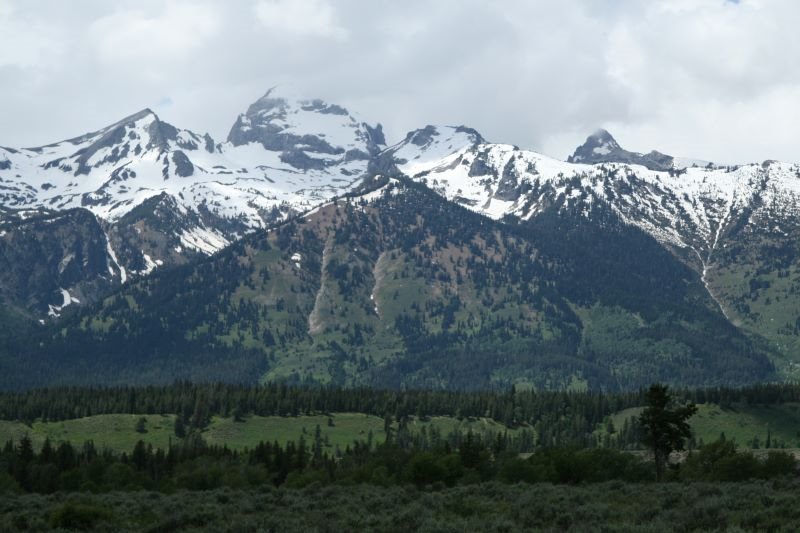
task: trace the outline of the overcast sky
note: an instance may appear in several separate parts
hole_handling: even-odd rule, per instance
[[[382,122],[389,141],[400,140],[408,130],[430,124],[464,124],[475,128],[491,141],[511,143],[563,159],[597,127],[605,127],[628,149],[731,162],[761,161],[769,158],[800,161],[800,3],[795,0],[581,0],[557,1],[441,0],[247,0],[212,1],[0,0],[0,146],[40,145],[94,130],[148,106],[167,122],[224,140],[237,115],[274,84],[342,104],[368,122]]]

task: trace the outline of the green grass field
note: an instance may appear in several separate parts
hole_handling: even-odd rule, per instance
[[[734,440],[740,447],[748,447],[748,443],[758,436],[762,448],[769,433],[773,442],[791,448],[800,447],[800,404],[784,404],[769,406],[745,406],[723,409],[716,405],[700,405],[697,414],[690,422],[698,437],[707,443],[716,440],[723,432],[728,440]]]
[[[237,422],[232,418],[214,417],[210,425],[203,433],[204,439],[210,444],[225,444],[236,449],[252,448],[260,441],[277,441],[282,444],[291,441],[297,441],[302,437],[308,443],[312,442],[315,436],[316,427],[319,426],[322,438],[328,442],[331,447],[339,446],[342,450],[355,441],[367,441],[371,430],[375,442],[383,442],[385,439],[383,418],[357,413],[337,413],[329,417],[324,415],[292,417],[280,417],[276,416],[266,417],[254,416],[248,417],[242,422]],[[334,425],[329,427],[329,419]]]
[[[98,448],[106,448],[119,452],[125,451],[130,452],[137,441],[141,440],[156,447],[167,448],[170,438],[174,439],[174,415],[143,415],[113,414],[111,415],[100,415],[57,422],[34,422],[30,427],[20,422],[0,421],[0,441],[5,442],[11,439],[17,441],[26,434],[32,439],[34,447],[38,449],[47,437],[53,442],[69,441],[74,444],[80,444],[91,439]],[[136,433],[135,426],[142,415],[146,418],[146,433]]]
[[[724,433],[726,439],[734,441],[740,448],[749,448],[755,436],[760,442],[760,448],[765,446],[769,434],[774,447],[800,448],[800,404],[788,403],[779,405],[766,406],[752,405],[742,405],[724,409],[714,404],[700,404],[696,415],[689,420],[696,439],[708,443],[715,441]],[[614,414],[611,419],[616,429],[621,428],[625,420],[640,415],[641,406],[624,410]],[[597,430],[602,434],[604,427]]]
[[[248,416],[242,421],[215,416],[201,434],[209,444],[224,445],[236,449],[252,448],[260,441],[277,441],[282,444],[304,438],[309,445],[314,441],[317,425],[327,449],[344,448],[356,441],[366,441],[371,437],[375,444],[385,441],[384,422],[381,417],[356,413],[336,413],[329,415],[286,417]],[[30,426],[14,421],[0,421],[0,443],[12,439],[16,441],[28,434],[38,448],[48,436],[52,442],[68,441],[80,444],[91,439],[98,448],[107,448],[117,452],[130,451],[139,439],[158,448],[166,448],[170,441],[177,442],[174,432],[174,415],[135,415],[111,414],[54,422],[35,422]],[[774,447],[800,448],[800,404],[787,404],[771,406],[740,406],[724,409],[714,404],[700,404],[696,415],[690,421],[696,439],[708,443],[718,439],[723,432],[727,439],[735,441],[740,448],[749,448],[755,436],[763,449],[769,433]],[[457,419],[453,417],[433,417],[424,420],[412,419],[408,428],[415,434],[425,429],[435,428],[444,436],[456,430],[484,433],[487,429],[496,432],[508,431],[512,436],[520,429],[507,429],[501,424],[489,419]],[[638,416],[642,408],[631,408],[614,414],[611,419],[618,431],[628,418]],[[141,416],[146,417],[145,434],[134,430]],[[602,436],[606,426],[597,429],[598,435]]]
[[[274,417],[248,416],[240,423],[231,418],[215,417],[201,435],[209,444],[224,445],[234,449],[252,448],[260,441],[277,441],[282,444],[304,438],[309,446],[314,441],[317,425],[328,450],[335,450],[337,446],[342,450],[356,441],[368,441],[371,431],[373,442],[377,444],[385,441],[384,420],[380,417],[356,413],[334,413],[330,416],[324,415],[289,417]],[[76,445],[92,439],[98,448],[107,448],[116,452],[131,451],[138,439],[159,448],[166,448],[171,440],[177,442],[174,432],[174,415],[130,415],[110,414],[56,422],[34,422],[31,427],[20,422],[0,421],[0,444],[12,439],[17,441],[27,434],[37,449],[49,437],[52,442],[69,441]],[[464,432],[471,430],[482,433],[488,429],[496,432],[507,431],[512,435],[519,429],[507,429],[501,424],[489,419],[465,419],[461,421],[452,417],[432,417],[424,421],[413,419],[408,426],[412,432],[419,432],[424,427],[438,429],[443,436],[458,429]],[[139,433],[135,430],[136,424],[141,416],[147,418],[146,433]]]

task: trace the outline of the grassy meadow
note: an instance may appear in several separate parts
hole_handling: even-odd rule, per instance
[[[287,417],[271,416],[247,416],[240,422],[231,417],[214,416],[202,433],[204,440],[212,445],[224,445],[237,450],[251,449],[261,441],[278,442],[283,445],[303,438],[308,442],[314,440],[317,426],[323,440],[329,449],[342,449],[356,441],[366,442],[371,438],[376,445],[385,441],[384,418],[358,413],[334,413],[327,415]],[[175,415],[150,415],[108,414],[55,422],[35,422],[29,426],[19,421],[0,421],[0,443],[12,439],[17,441],[27,434],[37,450],[47,437],[54,442],[68,441],[76,445],[92,439],[98,448],[107,448],[116,452],[129,452],[139,439],[161,449],[178,440],[174,433]],[[499,432],[508,431],[511,436],[520,429],[510,429],[490,419],[464,419],[460,421],[453,417],[429,417],[424,420],[414,419],[408,425],[413,433],[434,428],[445,435],[454,430],[482,432],[487,429]],[[142,417],[146,418],[145,433],[136,432],[137,421]],[[392,428],[397,429],[397,423],[392,423]]]

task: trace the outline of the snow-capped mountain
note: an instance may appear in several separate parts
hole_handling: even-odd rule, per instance
[[[165,298],[178,301],[167,314],[189,329],[170,331],[175,345],[216,358],[218,345],[238,351],[245,343],[288,356],[274,367],[295,380],[327,349],[333,362],[318,374],[356,380],[375,353],[422,355],[419,338],[471,340],[479,332],[493,349],[513,331],[549,355],[556,348],[591,361],[620,357],[618,370],[597,370],[610,385],[635,354],[644,366],[664,359],[685,361],[670,368],[690,375],[712,353],[717,374],[729,357],[754,363],[759,376],[800,376],[800,164],[773,162],[733,166],[625,150],[606,130],[593,133],[566,162],[511,145],[490,143],[475,130],[462,126],[425,126],[387,148],[383,133],[335,103],[291,98],[271,89],[236,119],[225,142],[167,124],[147,109],[95,132],[39,148],[0,148],[0,304],[46,322],[85,304],[102,301],[101,305],[60,321],[58,327],[71,321],[76,336],[64,344],[82,357],[82,336],[88,327],[100,342],[126,343],[135,317],[141,341],[157,337]],[[190,261],[217,252],[239,238],[245,240],[207,261]],[[186,265],[131,284],[163,266]],[[460,235],[465,223],[473,230],[469,240]],[[631,353],[617,353],[620,337]],[[734,381],[747,381],[747,364]]]
[[[566,162],[509,145],[488,143],[465,128],[427,126],[386,150],[395,158],[398,170],[451,200],[494,219],[530,220],[549,208],[590,217],[593,209],[606,208],[625,222],[648,233],[699,273],[708,291],[731,322],[766,336],[783,353],[797,349],[796,332],[800,329],[800,302],[793,296],[797,290],[794,268],[800,254],[795,245],[800,234],[800,164],[770,161],[739,166],[717,166],[709,163],[686,165],[689,161],[652,152],[644,156],[623,150],[607,131],[595,134]]]
[[[225,143],[217,143],[210,137],[174,127],[146,109],[98,131],[42,147],[16,149],[0,147],[0,206],[6,235],[25,227],[25,220],[35,216],[77,208],[87,209],[96,216],[106,233],[109,282],[118,283],[153,270],[159,265],[180,263],[193,254],[212,254],[249,230],[261,228],[314,207],[355,187],[367,172],[368,162],[385,144],[380,125],[371,127],[341,107],[318,100],[296,100],[280,95],[273,89],[249,107],[235,122]],[[79,290],[75,287],[59,287],[45,309],[61,300],[60,291]]]
[[[429,186],[447,198],[496,219],[509,215],[528,220],[552,205],[574,208],[591,206],[593,202],[604,202],[627,222],[639,226],[664,244],[687,249],[704,260],[716,249],[723,231],[747,210],[750,222],[768,218],[774,214],[800,215],[800,165],[772,162],[732,167],[678,167],[673,163],[667,170],[653,170],[642,165],[612,162],[590,164],[562,161],[511,145],[487,143],[473,129],[429,126],[411,134],[403,141],[387,149],[394,158],[400,172]],[[597,146],[609,148],[604,156],[626,153],[607,132],[591,136],[570,160],[584,160],[583,154]]]
[[[260,227],[293,211],[302,211],[341,192],[365,173],[368,161],[384,143],[380,127],[373,128],[353,117],[344,108],[317,100],[293,102],[270,91],[236,120],[226,143],[217,143],[209,136],[178,129],[162,121],[151,110],[143,110],[99,131],[43,147],[24,149],[0,149],[3,189],[0,200],[6,209],[65,209],[84,206],[103,220],[115,221],[147,199],[165,193],[176,199],[179,208],[195,211],[203,204],[218,217],[239,219],[248,227]],[[206,246],[187,239],[186,246],[203,250]]]
[[[4,299],[39,316],[58,315],[65,306],[94,301],[113,288],[163,266],[182,264],[199,255],[210,255],[243,235],[313,209],[359,188],[366,177],[404,175],[436,191],[441,196],[495,220],[526,221],[552,210],[588,217],[601,208],[650,235],[698,273],[730,322],[763,333],[786,350],[800,347],[786,332],[800,330],[800,299],[793,299],[793,266],[800,254],[794,244],[800,236],[800,165],[776,162],[726,167],[652,152],[645,154],[627,151],[604,129],[590,135],[566,162],[510,145],[489,143],[477,131],[464,127],[429,126],[409,133],[403,140],[387,148],[380,125],[372,126],[340,106],[319,100],[295,99],[271,89],[236,119],[225,142],[171,126],[147,109],[98,131],[40,148],[0,149],[0,288]],[[783,303],[781,309],[771,305],[778,297]]]

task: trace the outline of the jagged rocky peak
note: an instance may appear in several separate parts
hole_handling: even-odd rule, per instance
[[[160,121],[157,115],[150,108],[146,108],[138,112],[128,116],[104,128],[64,141],[73,145],[83,145],[87,143],[96,144],[117,144],[123,141],[127,133],[131,130],[139,129],[140,130],[153,133],[155,138],[146,140],[151,141],[156,145],[161,144],[161,141],[164,136],[161,132]],[[170,129],[175,130],[171,126],[167,125]]]
[[[476,145],[485,143],[484,138],[474,129],[463,126],[437,126],[429,125],[425,127],[408,133],[404,141],[420,148],[425,148],[437,143],[445,142],[451,145],[454,141],[460,147],[466,145]]]
[[[583,145],[579,146],[573,155],[570,159],[579,162],[609,155],[622,149],[621,147],[611,134],[606,129],[599,129],[587,137]]]
[[[75,145],[76,151],[68,157],[73,160],[66,166],[61,157],[47,162],[44,167],[59,166],[63,168],[74,168],[74,175],[89,174],[92,167],[107,163],[116,163],[131,154],[154,148],[163,149],[169,136],[174,128],[170,127],[163,131],[158,118],[150,109],[144,109],[102,129],[56,144],[33,150],[39,152],[47,152],[46,149],[65,145]],[[56,154],[64,153],[58,150]]]
[[[151,110],[146,108],[106,127],[71,139],[37,148],[29,148],[25,150],[41,155],[44,159],[43,168],[59,167],[76,175],[89,174],[94,168],[108,164],[116,165],[125,159],[141,156],[143,152],[153,151],[160,153],[170,151],[203,149],[211,153],[216,149],[213,139],[207,134],[202,136],[187,130],[181,130],[163,121]]]
[[[576,149],[572,156],[568,157],[568,162],[589,164],[606,163],[610,162],[641,165],[652,170],[667,171],[674,167],[674,161],[673,157],[654,150],[646,154],[634,152],[623,149],[610,133],[604,129],[599,129],[585,139],[584,143]]]
[[[238,117],[228,136],[228,142],[235,147],[251,143],[259,143],[267,150],[280,152],[282,161],[302,170],[319,170],[345,161],[368,160],[384,148],[385,140],[381,125],[372,126],[356,117],[342,106],[319,99],[303,99],[282,94],[278,88],[271,88],[265,95],[249,106],[248,111]]]
[[[118,130],[120,126],[125,128],[128,138],[132,139],[135,135],[135,130],[141,129],[146,132],[147,148],[156,148],[163,151],[176,149],[193,150],[203,149],[213,154],[216,144],[209,134],[200,135],[188,130],[182,130],[162,120],[151,109],[145,109],[133,115],[108,128]]]

